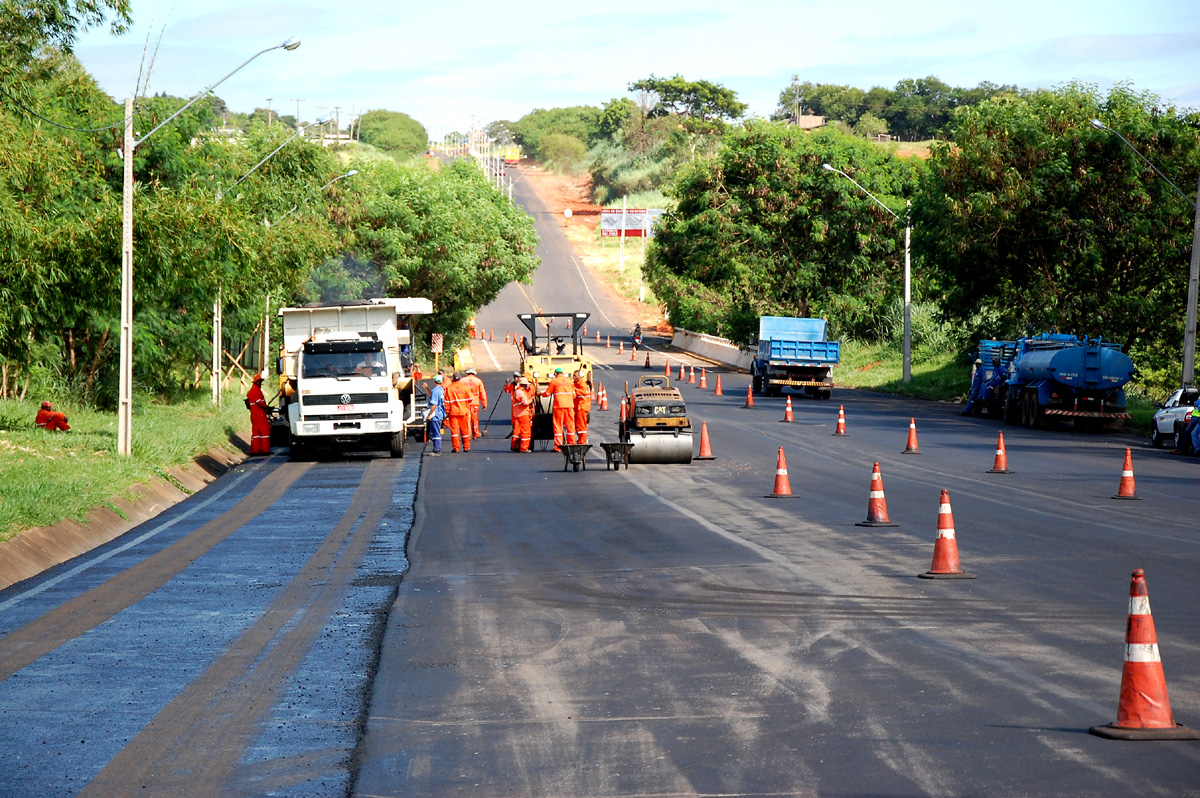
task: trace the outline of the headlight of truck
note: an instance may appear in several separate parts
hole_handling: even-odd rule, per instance
[[[303,434],[320,434],[320,425],[317,423],[304,423],[303,426]]]
[[[375,421],[375,431],[387,431],[391,429],[391,422],[386,420],[382,421]]]

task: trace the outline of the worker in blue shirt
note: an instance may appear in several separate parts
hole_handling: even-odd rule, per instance
[[[439,456],[441,452],[442,434],[442,425],[445,415],[444,390],[442,384],[443,376],[439,374],[434,376],[434,387],[430,390],[426,419],[428,426],[428,439],[433,443],[432,456]]]
[[[974,363],[975,367],[970,390],[968,396],[968,400],[966,405],[960,414],[964,416],[973,414],[978,415],[978,412],[974,410],[975,403],[982,401],[984,397],[983,392],[985,379],[985,375],[982,359],[977,358]]]

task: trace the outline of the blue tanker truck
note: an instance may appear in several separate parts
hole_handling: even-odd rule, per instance
[[[1116,343],[1064,334],[1044,333],[1011,341],[980,341],[980,369],[985,369],[982,393],[977,402],[987,408],[989,417],[1001,417],[1005,423],[1036,427],[1070,420],[1078,429],[1117,428],[1130,416],[1127,411],[1124,387],[1133,376],[1134,368],[1131,360]]]

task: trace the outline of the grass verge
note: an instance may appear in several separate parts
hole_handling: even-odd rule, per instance
[[[129,495],[133,485],[161,476],[161,470],[186,463],[215,446],[227,443],[234,432],[248,427],[249,417],[238,393],[226,392],[221,409],[213,409],[208,392],[196,392],[174,403],[136,402],[132,420],[132,456],[119,458],[116,453],[116,413],[64,407],[73,431],[66,433],[49,433],[33,426],[39,402],[31,401],[0,400],[0,541],[7,540],[25,529],[49,525],[65,519],[82,520],[92,508]]]

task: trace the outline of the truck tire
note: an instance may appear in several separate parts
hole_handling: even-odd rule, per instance
[[[392,458],[402,458],[404,454],[405,431],[403,430],[393,433],[390,437],[390,442],[389,453]]]
[[[1007,391],[1003,406],[1003,423],[1010,425],[1015,425],[1019,423],[1020,417],[1019,399],[1013,390]]]
[[[761,395],[763,392],[763,377],[755,373],[752,377],[752,389],[753,393]]]
[[[312,459],[312,452],[310,448],[293,436],[290,442],[290,452],[289,454],[290,460],[297,462],[304,462]]]

